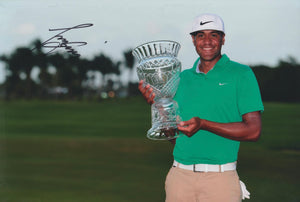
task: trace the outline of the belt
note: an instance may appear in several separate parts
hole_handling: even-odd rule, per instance
[[[208,164],[199,164],[185,165],[180,163],[175,160],[174,159],[173,167],[176,167],[184,169],[193,171],[194,172],[222,172],[227,171],[236,170],[236,166],[237,162],[234,162],[220,165]]]

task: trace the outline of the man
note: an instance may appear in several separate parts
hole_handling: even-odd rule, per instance
[[[165,185],[167,202],[234,202],[241,201],[242,197],[240,182],[236,170],[236,164],[240,141],[257,141],[261,131],[261,113],[263,109],[259,88],[255,76],[249,67],[230,60],[227,55],[221,53],[221,49],[225,42],[225,32],[223,20],[219,16],[212,14],[203,14],[196,18],[192,27],[191,36],[195,49],[199,56],[193,67],[182,72],[180,76],[180,83],[174,98],[178,103],[183,121],[179,123],[178,130],[185,135],[176,139],[173,155],[174,163],[167,176]],[[153,103],[155,96],[148,84],[145,88],[141,80],[139,88],[149,104]]]

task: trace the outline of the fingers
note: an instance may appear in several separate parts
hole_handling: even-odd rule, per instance
[[[187,135],[188,134],[190,133],[191,129],[191,127],[187,125],[185,126],[179,125],[177,126],[178,130]]]
[[[144,87],[144,81],[142,79],[139,83],[138,89],[142,92]]]
[[[184,131],[188,132],[190,131],[192,126],[193,126],[194,122],[191,120],[187,120],[189,121],[181,121],[177,126],[180,131]]]
[[[142,79],[139,83],[138,89],[139,89],[145,99],[146,99],[147,103],[151,104],[155,103],[154,102],[155,93],[153,93],[153,90],[149,84],[145,85],[144,81]]]
[[[179,130],[176,128],[172,128],[168,129],[164,129],[163,132],[167,137],[173,137],[179,134]]]
[[[178,124],[177,126],[178,130],[179,130],[187,136],[190,137],[194,135],[201,127],[200,126],[200,120],[202,119],[198,118],[195,118],[195,117],[187,121],[183,121]]]
[[[151,104],[152,104],[155,96],[155,93],[153,93],[153,89],[151,88],[149,84],[147,86],[146,84],[145,90],[146,88],[145,97],[147,102]]]
[[[198,131],[196,131],[192,128],[182,128],[178,127],[179,130],[184,134],[189,137],[191,137]]]
[[[183,127],[188,126],[192,124],[193,124],[192,118],[191,120],[185,121],[181,121],[179,124],[179,126]]]
[[[172,128],[170,129],[164,129],[161,131],[161,135],[165,135],[171,143],[175,145],[176,141],[176,137],[174,136],[179,135],[179,130],[176,128]]]

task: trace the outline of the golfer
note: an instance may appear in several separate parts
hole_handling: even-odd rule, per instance
[[[195,18],[190,34],[196,51],[199,56],[192,68],[183,71],[180,75],[180,83],[174,99],[178,102],[182,120],[178,126],[179,132],[185,134],[173,141],[175,145],[173,153],[174,162],[166,178],[165,186],[166,196],[166,202],[239,202],[248,195],[243,196],[242,191],[244,184],[240,182],[236,169],[240,141],[258,141],[261,131],[261,113],[264,109],[257,81],[250,67],[233,61],[225,54],[220,53],[225,41],[225,32],[223,20],[215,14],[203,14]],[[139,89],[149,104],[153,104],[155,95],[149,85],[144,86],[142,80],[139,85]]]

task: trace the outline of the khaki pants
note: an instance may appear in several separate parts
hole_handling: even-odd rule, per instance
[[[240,186],[239,179],[238,175],[236,171],[214,172],[195,172],[175,167],[172,167],[169,172],[166,178],[165,186],[166,196],[166,202],[241,202],[242,198],[242,194]]]

